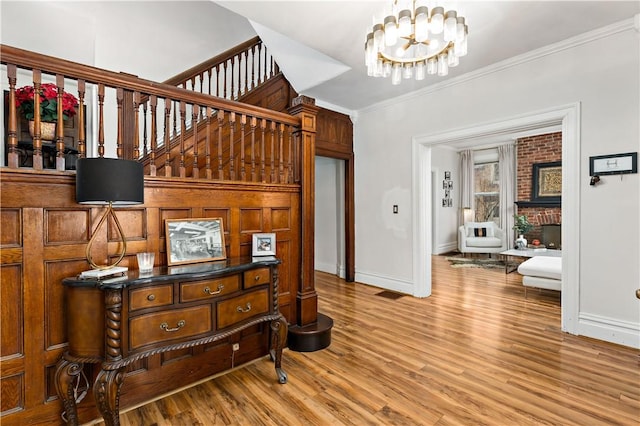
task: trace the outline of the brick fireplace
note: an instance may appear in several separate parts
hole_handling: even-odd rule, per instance
[[[517,139],[517,193],[516,197],[517,213],[526,215],[529,221],[534,225],[534,229],[525,235],[529,243],[534,239],[538,239],[547,246],[551,243],[560,249],[561,213],[561,206],[557,203],[548,204],[532,202],[532,172],[534,164],[558,162],[562,160],[562,132],[550,133]]]

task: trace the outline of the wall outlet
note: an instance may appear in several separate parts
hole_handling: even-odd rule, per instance
[[[233,343],[232,345],[232,349],[234,352],[239,350],[239,343]]]

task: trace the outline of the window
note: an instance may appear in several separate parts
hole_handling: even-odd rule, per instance
[[[488,162],[474,165],[474,200],[475,220],[483,222],[486,221],[493,221],[499,225],[499,172],[498,161],[494,162]]]

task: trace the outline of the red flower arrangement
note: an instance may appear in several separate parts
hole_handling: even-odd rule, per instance
[[[57,122],[58,94],[58,90],[56,85],[51,83],[45,83],[40,85],[40,117],[42,122]],[[34,120],[34,97],[35,91],[33,86],[26,86],[16,89],[16,106],[27,120]],[[69,93],[63,91],[62,99],[63,119],[65,120],[76,115],[75,108],[79,105],[76,97]]]

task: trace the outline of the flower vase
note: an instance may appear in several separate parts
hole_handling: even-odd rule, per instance
[[[54,141],[56,134],[56,122],[40,122],[40,132],[41,140],[48,141]],[[28,124],[29,128],[29,132],[32,138],[34,137],[34,121],[30,120]]]
[[[516,246],[516,248],[522,250],[527,248],[527,241],[521,233],[516,240],[515,242]]]

